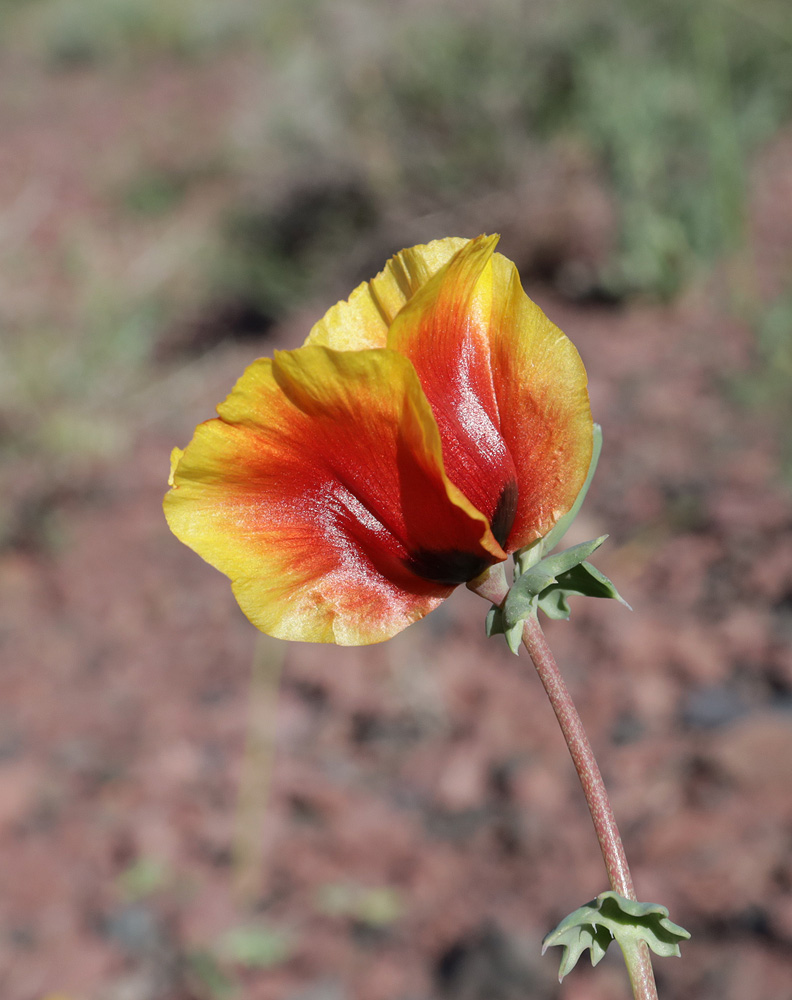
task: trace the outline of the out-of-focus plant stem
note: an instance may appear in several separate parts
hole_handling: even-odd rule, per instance
[[[261,892],[264,862],[261,847],[262,828],[269,799],[269,792],[275,746],[276,712],[278,690],[284,660],[286,644],[263,635],[257,635],[251,671],[246,748],[243,760],[235,822],[232,877],[236,900],[241,907],[251,909]]]

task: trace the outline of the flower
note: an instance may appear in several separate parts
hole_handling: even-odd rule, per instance
[[[357,645],[386,640],[431,611],[456,588],[546,533],[572,505],[586,475],[592,450],[592,424],[583,365],[574,346],[524,293],[514,264],[495,252],[496,236],[469,240],[450,238],[398,252],[377,277],[359,286],[313,327],[303,347],[252,362],[218,411],[219,416],[200,425],[187,449],[172,452],[171,490],[165,497],[165,515],[175,535],[227,576],[243,612],[263,632],[286,639]]]

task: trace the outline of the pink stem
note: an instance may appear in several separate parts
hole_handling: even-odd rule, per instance
[[[630,900],[636,901],[632,878],[623,845],[600,771],[582,723],[538,620],[534,613],[524,623],[523,642],[531,658],[550,701],[562,731],[583,789],[600,846],[612,890]],[[648,947],[643,943],[630,960],[625,956],[635,1000],[658,1000]],[[468,584],[469,588],[497,606],[502,604],[509,590],[502,563],[488,571],[486,576]]]
[[[636,901],[632,879],[622,842],[599,768],[581,720],[541,628],[537,618],[533,614],[524,623],[523,642],[533,661],[561,728],[583,789],[603,856],[611,888],[625,898]]]

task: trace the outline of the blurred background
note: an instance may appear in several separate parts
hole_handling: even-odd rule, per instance
[[[501,232],[501,250],[519,265],[527,290],[576,343],[590,372],[593,413],[604,428],[605,452],[574,540],[611,533],[598,561],[636,610],[589,600],[547,630],[600,758],[642,899],[661,901],[694,936],[679,958],[655,962],[663,1000],[792,999],[792,192],[792,24],[787,0],[368,0],[0,0],[0,992],[5,1000],[611,1000],[629,995],[617,954],[556,983],[557,955],[539,956],[541,937],[563,916],[607,886],[573,767],[529,663],[483,635],[484,603],[465,591],[390,643],[359,650],[283,644],[258,636],[237,609],[226,581],[168,534],[161,512],[171,446],[184,445],[254,357],[300,344],[315,320],[402,247],[448,235]]]

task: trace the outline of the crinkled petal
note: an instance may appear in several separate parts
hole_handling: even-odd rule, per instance
[[[488,519],[499,542],[510,552],[543,535],[570,508],[585,478],[591,453],[592,429],[585,370],[573,345],[523,292],[515,266],[494,251],[498,237],[480,237],[469,242],[411,298],[392,323],[386,344],[412,360],[440,429],[446,474]]]
[[[338,350],[359,350],[369,348],[385,347],[389,325],[408,300],[469,241],[458,238],[448,238],[403,250],[390,259],[383,270],[371,281],[364,282],[355,289],[348,300],[336,303],[314,327],[305,341],[306,345],[322,345]]]
[[[398,353],[384,349],[342,352],[310,346],[253,363],[218,412],[220,417],[202,424],[177,464],[165,506],[169,524],[178,537],[231,578],[240,607],[259,629],[280,638],[362,645],[387,639],[432,610],[454,587],[506,556],[491,533],[487,520],[445,476],[438,428],[411,363]]]

